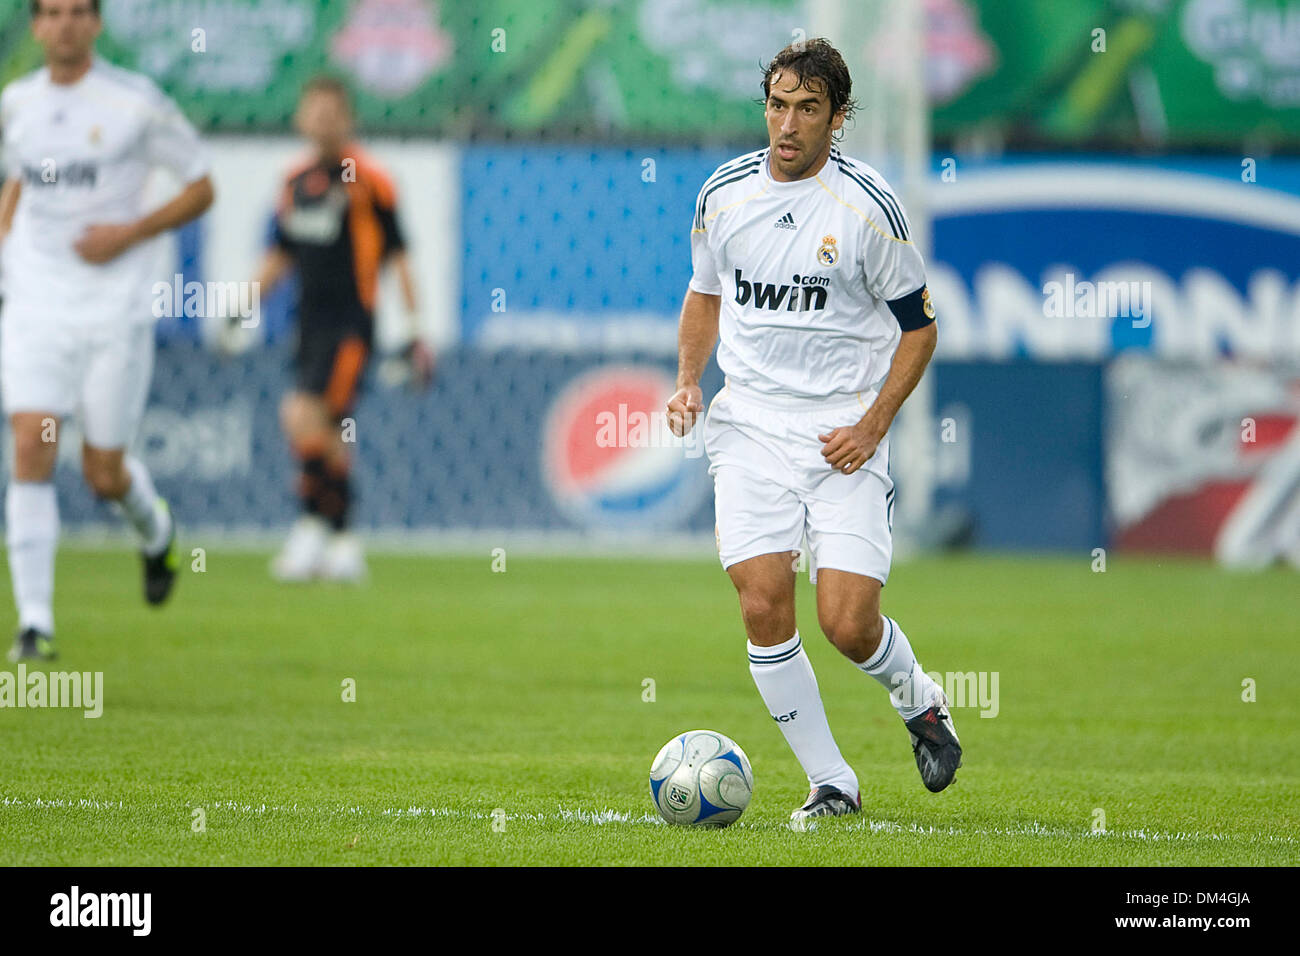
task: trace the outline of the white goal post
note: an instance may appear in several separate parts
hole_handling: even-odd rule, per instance
[[[825,35],[843,54],[853,79],[853,92],[860,108],[854,120],[846,124],[841,148],[877,168],[901,197],[909,216],[912,238],[929,264],[932,251],[928,195],[930,159],[930,129],[925,77],[925,26],[923,0],[809,0],[810,36]],[[928,372],[903,408],[891,431],[891,472],[901,489],[894,517],[895,554],[911,551],[933,512],[936,430],[933,376]]]

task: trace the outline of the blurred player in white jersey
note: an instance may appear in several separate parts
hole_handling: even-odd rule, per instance
[[[93,52],[102,25],[98,0],[33,0],[32,33],[45,52],[46,66],[7,85],[0,96],[0,122],[6,178],[0,200],[3,310],[0,314],[0,391],[13,433],[14,458],[6,496],[6,544],[20,626],[10,659],[54,657],[53,580],[59,522],[54,480],[59,426],[68,415],[78,416],[83,434],[82,458],[84,478],[95,495],[114,503],[140,537],[146,601],[158,605],[168,597],[175,579],[174,522],[143,464],[127,454],[146,402],[153,362],[152,264],[156,256],[150,240],[197,217],[211,204],[213,193],[204,151],[195,130],[151,80],[102,62]],[[171,201],[147,215],[143,207],[146,181],[153,167],[167,167],[185,186]]]
[[[861,805],[859,782],[831,735],[816,680],[795,625],[795,557],[807,536],[821,628],[838,650],[886,689],[909,734],[924,785],[934,793],[947,787],[961,763],[961,749],[942,690],[921,668],[898,622],[880,614],[880,593],[890,569],[893,487],[889,466],[889,425],[921,377],[936,347],[937,334],[921,256],[910,239],[909,223],[895,194],[873,168],[839,153],[834,137],[853,108],[850,75],[839,52],[820,38],[786,47],[767,67],[763,81],[769,147],[721,165],[700,191],[692,232],[693,275],[680,317],[678,390],[667,407],[674,432],[685,435],[704,408],[699,381],[716,342],[727,385],[711,403],[703,428],[713,478],[720,559],[737,589],[747,635],[751,675],[810,781],[810,798],[791,818],[856,813]]]

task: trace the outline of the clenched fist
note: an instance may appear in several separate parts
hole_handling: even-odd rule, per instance
[[[684,437],[692,430],[699,414],[704,410],[702,389],[696,385],[691,385],[679,389],[667,403],[667,418],[670,429],[675,436]]]

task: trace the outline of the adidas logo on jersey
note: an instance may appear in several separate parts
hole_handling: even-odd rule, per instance
[[[776,228],[795,230],[797,227],[791,214],[788,212],[774,224]]]
[[[754,308],[771,310],[802,311],[823,310],[827,305],[829,279],[825,276],[793,275],[793,285],[779,285],[746,280],[741,269],[735,269],[736,290],[735,301],[742,306],[749,304],[752,298]]]

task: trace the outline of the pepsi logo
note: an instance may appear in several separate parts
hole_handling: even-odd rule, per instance
[[[666,403],[675,390],[673,378],[656,366],[601,366],[576,377],[558,394],[547,415],[543,430],[542,475],[560,511],[583,527],[663,531],[683,526],[706,499],[711,487],[702,453],[702,420],[685,440],[672,435],[666,424]]]

